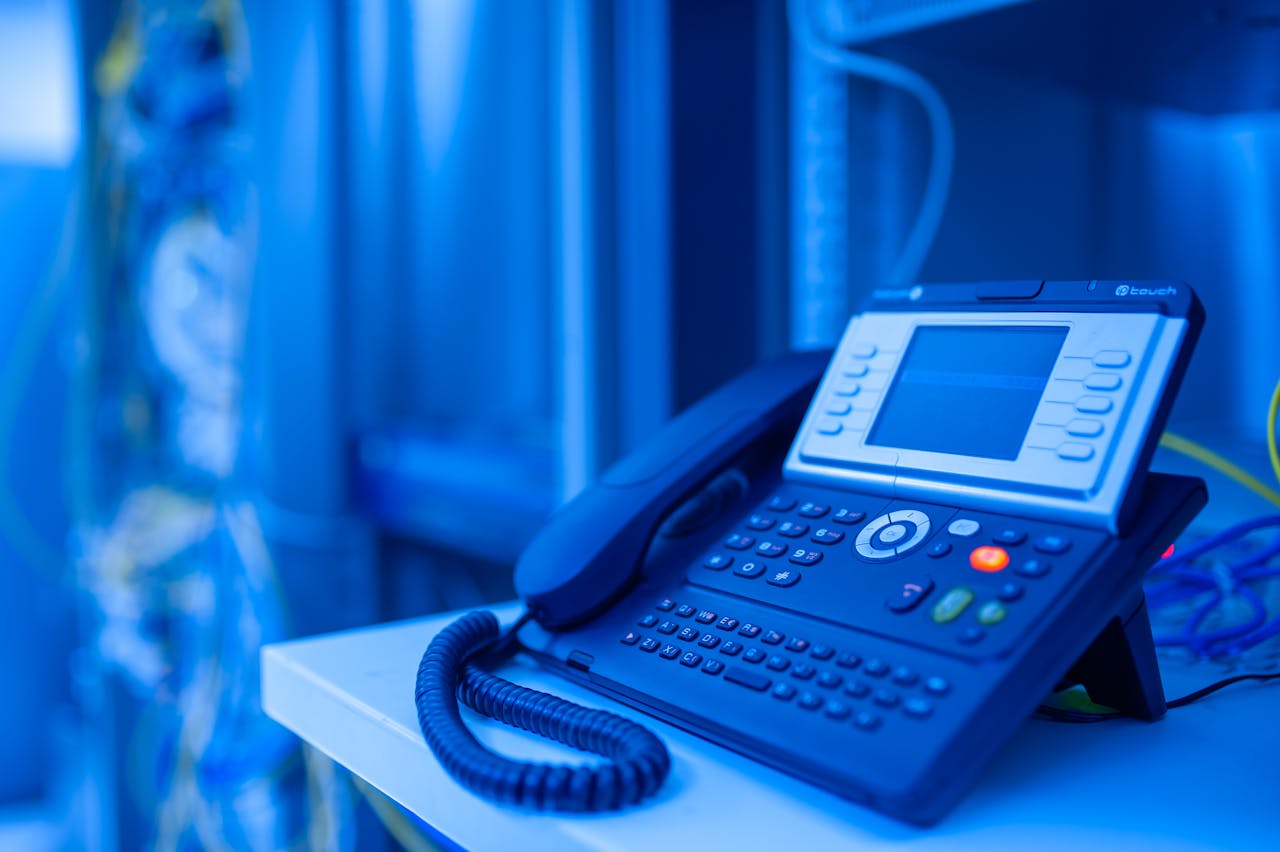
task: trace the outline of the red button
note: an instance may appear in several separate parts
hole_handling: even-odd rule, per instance
[[[992,546],[980,546],[971,552],[969,559],[971,565],[974,569],[985,572],[997,572],[1003,570],[1009,563],[1009,556],[1006,550],[1000,547]]]

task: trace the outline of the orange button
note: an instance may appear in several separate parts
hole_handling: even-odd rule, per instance
[[[1006,550],[1000,547],[992,546],[981,546],[974,549],[971,553],[969,559],[971,565],[974,569],[985,572],[997,572],[1004,569],[1009,563],[1009,556]]]

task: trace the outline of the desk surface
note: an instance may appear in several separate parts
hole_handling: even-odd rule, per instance
[[[534,814],[493,806],[462,789],[439,768],[418,730],[412,694],[417,665],[427,642],[452,616],[439,616],[268,646],[263,652],[263,704],[270,716],[398,802],[456,843],[468,849],[684,849],[702,843],[728,849],[786,849],[800,843],[807,849],[954,848],[1064,850],[1127,848],[1178,849],[1276,849],[1280,838],[1280,689],[1271,685],[1239,684],[1152,724],[1126,720],[1086,725],[1009,720],[1020,728],[956,811],[929,831],[906,826],[651,719],[518,659],[500,672],[511,679],[593,706],[606,707],[651,726],[665,739],[673,757],[673,771],[662,793],[649,804],[619,814],[566,817]],[[583,759],[577,754],[463,711],[482,742],[515,756],[548,760]],[[1166,667],[1166,692],[1176,696],[1223,676],[1221,669]],[[517,610],[509,605],[496,610],[508,622]]]

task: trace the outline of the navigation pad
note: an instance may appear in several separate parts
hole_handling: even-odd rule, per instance
[[[873,561],[883,561],[907,554],[922,544],[930,533],[930,520],[928,515],[922,511],[911,509],[898,509],[879,516],[868,523],[859,534],[855,542],[855,550],[862,558]]]

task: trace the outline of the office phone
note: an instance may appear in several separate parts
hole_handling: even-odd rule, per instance
[[[654,791],[667,771],[667,753],[653,736],[615,716],[594,723],[543,693],[526,694],[483,671],[483,658],[520,648],[575,682],[797,777],[911,823],[931,824],[945,815],[1022,720],[1055,688],[1079,682],[1094,701],[1149,721],[1164,715],[1165,703],[1142,591],[1142,576],[1207,501],[1201,480],[1146,470],[1203,323],[1203,309],[1189,286],[1171,281],[1029,281],[923,285],[876,293],[831,353],[799,353],[750,371],[696,404],[558,512],[519,558],[514,582],[529,611],[513,630],[501,634],[492,615],[435,640],[418,675],[419,716],[427,739],[450,771],[475,791],[527,806],[585,810],[624,806]],[[522,766],[485,753],[460,723],[454,693],[467,704],[497,718],[616,758],[606,771]]]

